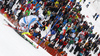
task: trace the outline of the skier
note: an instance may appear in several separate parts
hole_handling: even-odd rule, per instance
[[[99,14],[95,13],[95,15],[93,15],[93,18],[95,18],[95,22],[99,16]]]
[[[90,2],[86,5],[87,9],[88,7],[90,3]]]
[[[24,17],[20,19],[19,24],[21,28],[22,31],[28,32],[31,27],[30,27],[32,23],[33,26],[36,22],[37,23],[42,27],[42,26],[39,21],[41,20],[40,17],[39,17],[35,15],[31,15]]]
[[[93,17],[94,19],[97,14],[96,12],[94,16],[93,14]]]
[[[95,22],[99,16],[99,14],[98,14],[95,19]]]

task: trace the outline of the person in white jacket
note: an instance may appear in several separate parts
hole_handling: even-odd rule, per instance
[[[20,19],[19,24],[21,28],[21,30],[26,32],[29,31],[30,27],[31,29],[31,23],[33,26],[36,22],[37,23],[42,27],[41,23],[40,22],[39,23],[40,19],[38,16],[34,15],[30,15],[25,17],[24,17]]]

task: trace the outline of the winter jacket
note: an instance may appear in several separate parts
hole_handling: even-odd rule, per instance
[[[57,32],[54,30],[52,30],[51,33],[53,35]]]
[[[11,7],[13,6],[13,2],[12,0],[9,4],[10,8]]]
[[[53,40],[56,41],[60,38],[56,38],[56,39]]]
[[[4,8],[2,8],[0,12],[1,13],[3,14],[4,13],[6,9]]]
[[[72,29],[72,32],[75,33],[75,31],[76,30]]]
[[[68,5],[66,6],[68,9],[72,7]]]
[[[100,56],[100,53],[98,53],[98,56]]]
[[[36,33],[34,31],[33,36],[37,37],[38,35],[40,39],[41,35],[42,34]]]
[[[83,53],[78,54],[81,56],[83,56]]]
[[[65,25],[67,22],[67,20],[64,20],[63,24]]]
[[[64,37],[61,33],[59,40],[60,38],[60,40],[64,38]]]
[[[31,6],[31,3],[30,2],[27,6],[28,10]]]
[[[41,5],[39,4],[37,4],[36,7],[36,12],[40,9]]]
[[[49,43],[48,46],[52,48],[54,47],[54,44]]]
[[[98,18],[99,16],[100,15],[95,16]]]
[[[79,39],[77,36],[75,39],[76,43]]]
[[[33,36],[37,37],[36,36],[40,34],[34,32],[33,35]]]
[[[47,12],[48,17],[51,13],[51,11],[47,11]]]
[[[79,47],[78,43],[75,49],[75,50],[79,51],[80,49],[80,45]]]
[[[94,26],[92,26],[91,29],[94,29]]]
[[[27,14],[28,17],[30,15],[30,11],[28,10],[24,13]]]
[[[85,33],[86,32],[81,31],[80,34],[82,34],[84,37]]]
[[[64,44],[63,43],[62,39],[60,40],[59,40],[58,44],[59,42],[59,46],[60,45]]]
[[[73,38],[75,38],[76,34],[74,33],[72,33],[71,36]]]
[[[24,11],[26,7],[24,4],[20,9],[20,10]]]
[[[63,43],[64,46],[68,44],[65,40]]]
[[[69,44],[73,44],[74,42],[74,40],[70,40],[69,43]]]

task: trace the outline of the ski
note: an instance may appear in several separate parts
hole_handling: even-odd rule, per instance
[[[24,39],[27,40],[32,46],[33,44],[33,48],[34,46],[37,50],[38,49],[36,45],[34,44],[32,43],[34,42],[32,42],[27,38]]]

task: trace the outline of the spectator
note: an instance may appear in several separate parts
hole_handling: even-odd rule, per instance
[[[11,0],[8,5],[8,11],[11,10],[14,4],[14,2],[15,1]]]
[[[48,44],[49,47],[54,48],[54,43],[52,42]]]
[[[100,56],[100,52],[99,50],[98,56]]]
[[[3,4],[3,0],[0,0],[0,9],[2,5]]]
[[[69,43],[67,45],[67,50],[70,46],[70,45],[74,43],[74,39],[70,39]]]
[[[56,29],[52,30],[51,31],[51,36],[49,37],[49,41],[50,41],[52,36],[55,34],[56,34]]]
[[[99,49],[99,47],[96,47],[95,51],[94,49],[94,55]]]
[[[74,49],[74,54],[76,54],[76,52],[80,50],[80,45],[79,42],[76,46],[75,51]]]

